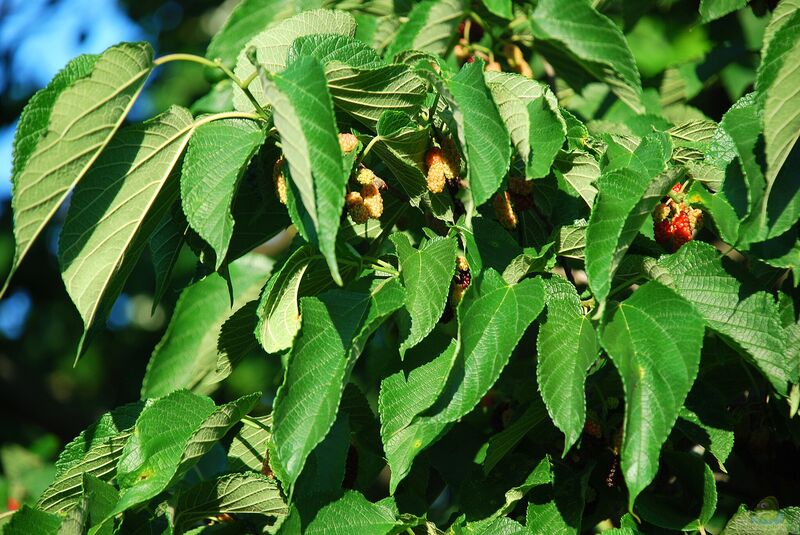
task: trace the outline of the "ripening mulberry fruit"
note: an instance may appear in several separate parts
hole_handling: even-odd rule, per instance
[[[660,222],[663,221],[669,217],[671,210],[669,206],[665,203],[659,203],[655,208],[652,213],[653,220],[656,222]]]
[[[461,272],[469,272],[469,265],[466,258],[463,256],[459,255],[457,258],[456,263],[456,269]]]
[[[459,34],[465,37],[468,37],[471,42],[479,41],[483,36],[484,32],[482,26],[476,22],[471,20],[469,29],[468,36],[466,32],[467,28],[467,18],[461,21],[459,28]]]
[[[464,42],[462,39],[462,42],[456,45],[453,51],[455,57],[460,64],[462,64],[468,60],[471,56],[470,50],[468,46],[462,43]]]
[[[685,202],[676,202],[670,200],[658,204],[652,213],[654,224],[654,236],[656,241],[664,247],[676,252],[681,246],[693,239],[694,231],[702,227],[703,219],[703,214],[701,210],[693,207]],[[682,186],[678,183],[675,187]]]
[[[598,439],[602,438],[602,429],[600,423],[595,420],[591,419],[586,419],[584,426],[584,433],[589,436]]]
[[[692,229],[697,230],[701,229],[703,226],[703,214],[702,210],[694,208],[689,208],[686,212]]]
[[[453,285],[450,296],[450,306],[455,307],[461,302],[466,291],[466,289],[458,285]]]
[[[429,190],[434,193],[439,193],[444,190],[445,183],[455,180],[458,174],[458,162],[440,148],[432,147],[427,151],[425,159],[427,170],[427,182]]]
[[[363,200],[363,204],[367,209],[369,217],[375,219],[379,219],[383,212],[383,200],[379,190],[374,184],[363,185],[361,192],[361,196]]]
[[[509,178],[508,189],[513,207],[518,211],[524,211],[530,209],[533,205],[532,191],[533,187],[533,183],[523,178],[515,177]]]
[[[495,195],[492,200],[496,216],[501,225],[507,229],[512,230],[517,227],[518,220],[512,205],[510,196],[508,192],[502,192]]]
[[[522,178],[517,177],[509,178],[508,187],[509,191],[514,194],[521,195],[531,195],[533,187],[533,182]]]
[[[671,222],[667,219],[662,219],[664,220],[654,222],[654,235],[656,242],[663,246],[670,247],[673,234],[673,228]]]
[[[676,250],[684,244],[692,240],[693,234],[693,229],[688,214],[684,211],[682,211],[672,219],[672,225],[673,233],[672,238]]]
[[[364,201],[360,193],[355,191],[347,194],[346,203],[349,215],[356,224],[361,224],[366,222],[370,217],[368,208],[364,205]]]
[[[351,152],[357,148],[359,142],[355,135],[348,133],[338,133],[338,139],[340,147],[343,152],[347,153]]]
[[[495,61],[491,61],[486,64],[486,65],[484,70],[488,72],[502,72],[502,67],[499,62]]]
[[[377,177],[373,171],[368,168],[364,167],[358,171],[356,177],[356,181],[363,185],[372,185]]]
[[[287,202],[287,187],[285,178],[282,171],[284,160],[281,156],[275,163],[273,170],[273,179],[276,195],[280,203],[285,205]]]

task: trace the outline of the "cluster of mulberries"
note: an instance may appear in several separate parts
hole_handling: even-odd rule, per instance
[[[499,192],[494,196],[492,201],[496,216],[501,225],[507,229],[511,230],[517,227],[518,222],[518,218],[516,210],[523,211],[531,208],[533,204],[532,193],[532,182],[528,181],[523,178],[510,178],[508,190],[503,192]]]
[[[381,191],[387,187],[384,181],[375,175],[373,171],[363,166],[356,174],[355,180],[361,188],[358,191],[354,190],[349,192],[346,197],[346,208],[351,218],[355,223],[360,224],[367,222],[368,219],[379,219],[383,212],[384,206]]]
[[[287,201],[287,186],[285,178],[283,174],[283,166],[285,161],[283,157],[281,157],[274,163],[273,174],[273,181],[276,195],[280,203],[286,205]]]
[[[460,158],[455,150],[450,150],[446,151],[437,147],[432,147],[426,152],[425,161],[427,172],[427,185],[429,190],[433,193],[438,193],[442,192],[447,184],[455,184],[458,180],[460,165]]]
[[[657,204],[652,213],[654,228],[654,236],[657,243],[672,251],[676,251],[683,245],[693,239],[695,231],[702,227],[703,221],[703,214],[700,209],[694,208],[683,200],[677,202],[669,198]],[[671,190],[676,194],[682,194],[682,186],[677,183]]]

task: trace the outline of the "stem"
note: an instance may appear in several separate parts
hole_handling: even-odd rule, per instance
[[[359,158],[359,163],[361,163],[372,148],[376,143],[382,139],[380,135],[376,135],[376,136],[372,138],[362,152]]]
[[[366,257],[361,257],[362,262],[346,259],[338,259],[341,263],[358,267],[365,267],[377,272],[380,272],[395,276],[400,276],[399,272],[393,267],[389,265],[388,267],[383,265],[378,264],[379,260]],[[369,262],[366,264],[362,261]]]
[[[261,424],[256,421],[251,417],[246,415],[241,420],[241,422],[245,425],[258,429],[262,429],[264,428],[263,424]]]
[[[267,113],[257,101],[252,93],[249,89],[249,87],[252,82],[258,75],[258,70],[256,70],[252,73],[244,80],[242,80],[226,66],[222,62],[218,57],[214,62],[216,66],[226,74],[243,92],[254,107],[259,113],[265,117],[268,117]]]
[[[194,127],[196,128],[210,122],[217,120],[231,118],[239,118],[260,121],[265,121],[264,117],[258,114],[243,112],[224,112],[205,116],[195,122]]]
[[[487,28],[487,26],[481,17],[476,13],[472,10],[470,10],[469,14],[469,18],[474,21],[478,23],[482,28]]]
[[[186,53],[177,53],[163,56],[154,60],[154,65],[159,66],[174,61],[185,61],[197,63],[207,67],[219,69],[243,91],[260,115],[267,119],[267,113],[257,101],[248,88],[253,79],[257,76],[257,71],[252,74],[243,81],[237,76],[218,58],[212,61],[204,57]]]
[[[642,278],[642,275],[628,278],[615,288],[610,291],[607,297],[608,299],[614,296],[634,284]]]
[[[213,68],[217,68],[218,66],[215,62],[201,56],[184,53],[177,53],[163,56],[155,59],[153,63],[156,67],[166,63],[174,61],[187,61],[196,63]]]

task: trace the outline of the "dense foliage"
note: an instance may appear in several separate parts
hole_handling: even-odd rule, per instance
[[[175,53],[155,59],[146,43],[125,43],[75,59],[26,104],[14,143],[13,204],[16,251],[9,281],[56,212],[70,198],[58,245],[62,280],[85,325],[78,360],[101,328],[143,253],[153,261],[155,306],[173,284],[170,273],[184,247],[197,255],[196,276],[182,291],[165,334],[152,353],[138,400],[110,411],[66,446],[36,500],[4,516],[3,533],[409,533],[500,534],[709,532],[735,534],[800,532],[800,495],[794,473],[800,436],[796,415],[800,401],[800,240],[800,1],[703,0],[697,13],[676,1],[502,0],[425,0],[418,3],[243,0],[208,46],[206,57]],[[199,63],[215,86],[189,109],[174,105],[147,122],[125,125],[125,118],[156,67],[178,61]],[[280,383],[220,405],[209,397],[244,359],[256,357],[281,363]],[[647,40],[649,30],[664,49],[635,58],[628,41]],[[736,19],[748,33],[732,37],[723,30]]]

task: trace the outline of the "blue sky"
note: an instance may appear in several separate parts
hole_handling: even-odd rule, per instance
[[[8,11],[0,17],[0,50],[7,49],[12,50],[13,81],[0,78],[0,88],[11,83],[15,94],[22,95],[42,87],[72,58],[83,53],[99,53],[109,46],[122,41],[133,41],[147,39],[145,32],[127,16],[115,0],[61,0],[48,8],[49,0],[0,0],[0,6]],[[10,182],[14,125],[0,125],[0,203],[10,195]]]

